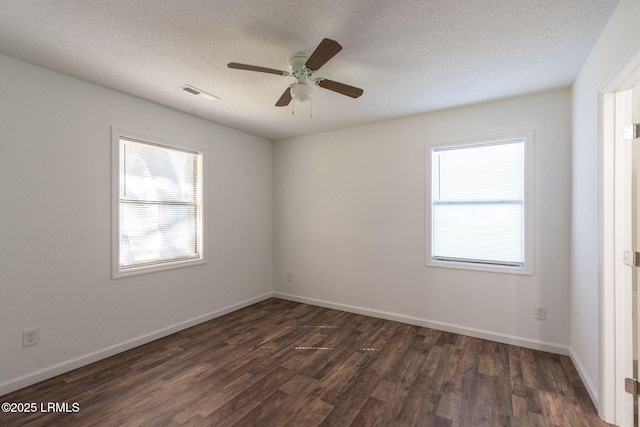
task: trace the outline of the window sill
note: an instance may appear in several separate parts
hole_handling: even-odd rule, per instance
[[[448,261],[439,261],[431,260],[426,263],[426,267],[431,267],[477,271],[497,273],[503,274],[524,275],[530,276],[534,274],[531,271],[525,267],[518,267],[498,266],[483,264],[475,264],[462,262]]]
[[[117,267],[113,270],[112,279],[116,279],[126,277],[156,272],[198,265],[207,263],[206,259],[200,258],[196,259],[193,259],[177,261],[162,264],[150,265],[146,265],[121,269]]]

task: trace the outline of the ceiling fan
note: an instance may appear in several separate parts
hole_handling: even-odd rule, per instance
[[[269,68],[233,62],[228,64],[228,68],[260,72],[279,75],[287,77],[293,77],[297,80],[287,88],[275,105],[279,107],[283,107],[289,105],[292,99],[302,102],[311,99],[312,93],[312,88],[307,84],[310,82],[314,85],[354,98],[360,97],[363,93],[363,89],[355,87],[320,77],[314,79],[312,75],[339,52],[342,50],[342,46],[337,42],[333,40],[324,38],[310,56],[302,52],[296,53],[290,56],[288,61],[291,72]]]

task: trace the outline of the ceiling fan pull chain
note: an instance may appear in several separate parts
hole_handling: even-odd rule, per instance
[[[292,115],[296,114],[295,113],[295,101],[293,101],[291,102],[292,106]]]
[[[310,101],[310,118],[312,118],[312,112],[313,98],[311,98]]]

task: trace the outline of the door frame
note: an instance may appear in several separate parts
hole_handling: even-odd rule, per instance
[[[640,46],[638,44],[599,90],[599,123],[600,127],[599,170],[600,261],[599,288],[599,350],[600,358],[598,394],[599,414],[606,421],[621,426],[633,426],[633,396],[624,392],[624,378],[633,376],[632,356],[633,352],[631,291],[632,270],[622,264],[622,252],[631,249],[631,144],[622,138],[622,127],[630,118],[631,98],[627,92],[640,80]]]

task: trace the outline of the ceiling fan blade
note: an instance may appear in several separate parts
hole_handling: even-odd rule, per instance
[[[318,82],[318,86],[353,98],[359,98],[363,93],[363,89],[358,88],[348,85],[327,79],[323,79]]]
[[[309,70],[316,71],[332,58],[339,52],[342,50],[342,46],[337,42],[333,40],[324,38],[320,43],[311,55],[306,61],[305,65]]]
[[[289,86],[284,92],[280,98],[275,105],[275,106],[282,107],[289,105],[292,99],[291,90]]]
[[[260,72],[274,74],[284,76],[290,75],[288,72],[270,68],[245,64],[232,62],[228,64],[228,68],[244,70]]]

